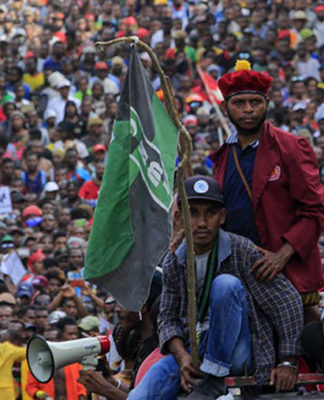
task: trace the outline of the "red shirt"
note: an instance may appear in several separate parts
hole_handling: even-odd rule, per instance
[[[79,191],[79,195],[82,199],[87,200],[97,200],[100,187],[100,186],[93,181],[94,180],[89,180],[83,184]]]

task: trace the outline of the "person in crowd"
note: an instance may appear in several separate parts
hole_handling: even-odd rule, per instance
[[[319,179],[316,158],[309,142],[303,138],[281,131],[265,120],[269,100],[268,95],[273,79],[267,74],[247,69],[239,70],[225,75],[218,82],[224,98],[224,109],[237,130],[216,153],[211,156],[214,163],[214,177],[220,183],[224,193],[224,200],[227,211],[225,229],[249,238],[262,249],[264,256],[251,267],[260,281],[271,282],[281,270],[294,285],[303,298],[307,320],[316,319],[316,311],[319,300],[318,290],[323,286],[321,261],[317,243],[324,225],[324,190]],[[244,68],[248,65],[245,61],[238,61]],[[310,233],[305,237],[305,231]]]
[[[265,283],[256,279],[255,273],[251,272],[251,266],[263,256],[250,240],[224,231],[219,227],[224,223],[226,216],[223,198],[219,184],[210,177],[194,176],[185,181],[186,192],[190,206],[197,276],[198,328],[200,335],[200,354],[202,361],[199,372],[192,364],[192,359],[186,346],[188,335],[186,276],[186,243],[182,244],[175,253],[169,253],[163,264],[163,286],[158,323],[161,352],[168,355],[157,363],[149,370],[135,390],[129,394],[129,399],[153,399],[163,394],[166,398],[175,398],[181,387],[187,392],[192,391],[187,398],[198,399],[208,395],[217,398],[225,394],[224,377],[231,373],[235,375],[244,374],[244,370],[253,372],[259,385],[268,383],[275,385],[276,391],[291,390],[294,386],[297,376],[297,357],[300,351],[300,343],[298,338],[303,326],[303,312],[300,297],[290,282],[281,273],[270,283]],[[276,333],[279,343],[279,353],[275,357],[276,349],[270,338]],[[194,377],[203,378],[198,385],[194,386]],[[282,340],[286,343],[285,352],[280,344]],[[261,349],[267,347],[267,356]]]

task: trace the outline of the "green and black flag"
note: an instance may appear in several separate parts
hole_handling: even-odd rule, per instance
[[[156,95],[136,52],[133,47],[127,76],[121,96],[108,154],[108,158],[96,208],[85,262],[85,279],[105,289],[111,294],[129,311],[139,311],[147,298],[152,277],[156,266],[168,246],[171,234],[171,211],[173,192],[173,184],[178,134],[177,130]]]

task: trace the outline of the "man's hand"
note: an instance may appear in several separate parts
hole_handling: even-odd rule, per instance
[[[75,292],[73,288],[68,284],[66,284],[62,286],[61,289],[60,289],[64,297],[71,297],[75,296]]]
[[[250,271],[256,273],[256,279],[267,282],[270,282],[285,266],[296,250],[292,247],[287,241],[281,248],[278,252],[274,253],[261,248],[257,249],[265,255],[262,258],[255,262]]]
[[[298,371],[293,368],[287,367],[278,367],[273,369],[272,368],[270,375],[270,385],[275,385],[275,389],[276,393],[280,391],[288,391],[293,389],[296,383],[298,375]]]
[[[192,386],[194,383],[194,378],[201,378],[205,375],[204,374],[195,368],[192,364],[192,358],[190,354],[186,353],[184,353],[177,361],[180,367],[181,386],[184,391],[188,393],[192,391]]]
[[[101,373],[93,370],[81,370],[80,372],[80,376],[78,380],[78,382],[79,382],[84,385],[87,391],[93,393],[97,394],[101,396],[106,396],[110,388],[110,384],[107,381],[102,375]]]

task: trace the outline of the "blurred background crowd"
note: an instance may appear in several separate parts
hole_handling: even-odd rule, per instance
[[[198,72],[198,66],[208,79],[215,81],[222,75],[232,70],[237,59],[249,60],[254,70],[267,72],[274,78],[267,117],[275,126],[306,138],[311,142],[318,160],[319,173],[324,184],[324,2],[307,0],[63,0],[0,0],[0,255],[1,259],[0,292],[0,329],[2,344],[22,345],[37,332],[52,340],[66,340],[93,334],[115,334],[128,350],[121,357],[113,350],[108,357],[110,367],[117,373],[118,363],[123,357],[122,377],[126,386],[131,384],[135,345],[140,346],[143,341],[142,333],[127,345],[117,322],[130,319],[128,313],[120,308],[108,294],[83,282],[83,269],[86,249],[119,99],[128,66],[129,46],[123,44],[107,47],[95,46],[95,42],[135,35],[152,47],[174,89],[174,105],[195,143],[190,165],[194,173],[212,175],[212,164],[208,155],[219,147],[227,136]],[[11,352],[9,359],[3,356],[8,348],[0,348],[0,399],[27,399],[36,392],[20,353]],[[141,53],[140,57],[158,95],[163,100],[159,77],[147,53]],[[67,387],[62,393],[55,393],[55,399],[66,398]],[[78,395],[82,398],[84,389],[80,385]],[[3,395],[2,388],[7,388],[11,394]],[[319,242],[324,247],[324,235]]]

